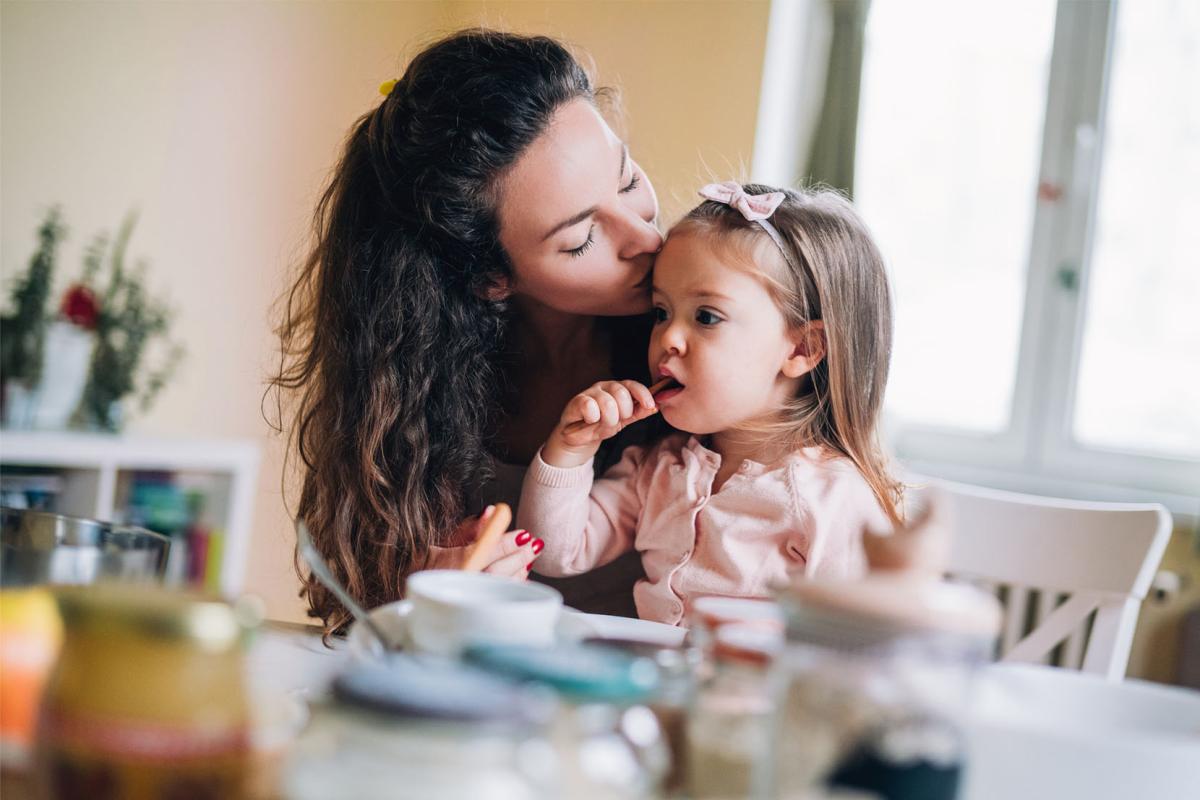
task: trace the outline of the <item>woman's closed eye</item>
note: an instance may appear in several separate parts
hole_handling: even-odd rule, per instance
[[[621,194],[631,193],[637,189],[641,182],[640,175],[636,172],[634,172],[629,182],[619,190]]]
[[[573,257],[577,257],[581,256],[589,250],[594,243],[594,235],[595,227],[593,224],[589,229],[587,238],[580,246],[562,251]]]

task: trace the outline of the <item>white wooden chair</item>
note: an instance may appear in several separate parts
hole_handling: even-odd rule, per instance
[[[909,482],[920,497],[924,485],[944,495],[954,530],[948,574],[995,592],[1006,608],[1000,644],[1001,661],[1051,663],[1119,680],[1124,677],[1141,600],[1145,598],[1171,534],[1171,515],[1162,505],[1085,502],[1039,497],[911,476]]]

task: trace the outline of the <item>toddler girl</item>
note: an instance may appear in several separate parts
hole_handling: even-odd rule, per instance
[[[572,399],[525,477],[517,522],[545,539],[536,571],[553,577],[583,572],[636,548],[647,574],[634,591],[639,617],[678,625],[691,598],[706,595],[764,597],[797,570],[805,575],[854,576],[864,571],[863,527],[886,530],[896,523],[901,487],[889,474],[875,434],[889,365],[891,337],[890,297],[882,259],[860,217],[842,196],[829,190],[783,190],[726,182],[701,188],[704,201],[673,228],[655,263],[653,278],[654,325],[649,346],[650,373],[669,383],[655,394],[635,381],[600,382]],[[679,432],[654,445],[627,448],[620,462],[594,482],[591,461],[601,441],[657,411]]]

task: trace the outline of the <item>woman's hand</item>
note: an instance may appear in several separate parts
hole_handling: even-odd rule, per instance
[[[566,406],[558,424],[542,450],[542,459],[549,465],[559,467],[571,467],[583,464],[594,455],[602,441],[615,435],[629,425],[654,414],[658,410],[650,390],[642,384],[632,380],[600,382],[574,397]]]
[[[525,530],[515,530],[502,534],[486,558],[483,572],[526,580],[534,560],[544,547],[544,542]],[[466,562],[476,540],[494,509],[490,505],[482,514],[466,518],[459,526],[450,540],[455,544],[445,547],[431,546],[423,569],[461,569]]]

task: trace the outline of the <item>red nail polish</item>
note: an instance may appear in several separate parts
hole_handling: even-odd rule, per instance
[[[533,562],[529,562],[526,566],[526,571],[531,571],[533,564]]]
[[[527,530],[520,530],[517,534],[515,542],[518,546],[522,546],[529,542],[532,536]]]
[[[533,544],[532,548],[535,554],[539,554],[544,548],[544,541],[540,539],[536,539]]]

